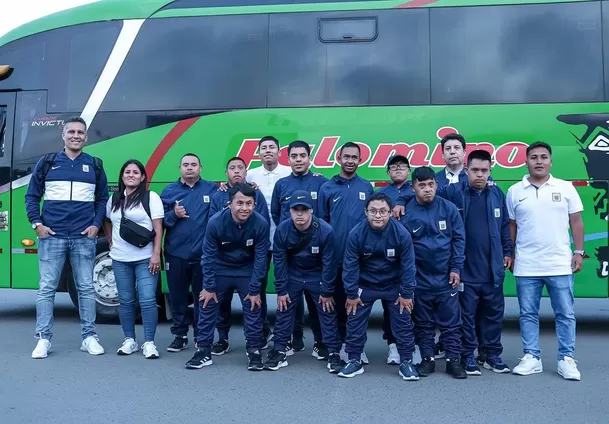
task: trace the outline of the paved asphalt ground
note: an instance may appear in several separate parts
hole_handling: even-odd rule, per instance
[[[289,358],[289,366],[276,372],[248,372],[246,368],[242,327],[236,325],[231,333],[232,352],[214,360],[213,366],[198,370],[186,370],[183,365],[193,353],[192,347],[180,353],[169,354],[165,349],[171,340],[167,321],[160,324],[155,341],[162,357],[157,360],[145,360],[139,352],[129,357],[120,357],[114,353],[123,339],[120,326],[99,324],[98,331],[107,354],[95,358],[79,351],[80,342],[78,317],[66,294],[58,294],[57,299],[53,351],[46,360],[32,360],[29,355],[34,347],[35,291],[0,290],[0,424],[45,423],[193,423],[257,423],[272,422],[329,424],[415,422],[429,424],[476,423],[559,423],[580,424],[609,422],[609,373],[606,353],[609,347],[609,300],[580,300],[576,301],[578,320],[577,357],[582,375],[582,382],[566,381],[556,374],[556,341],[552,322],[543,323],[541,341],[545,369],[544,374],[526,377],[499,375],[484,370],[483,376],[460,381],[453,380],[444,373],[444,360],[437,361],[436,374],[416,382],[404,382],[397,374],[397,367],[385,365],[386,349],[378,322],[380,307],[375,308],[375,319],[371,325],[366,351],[371,362],[364,374],[352,379],[342,379],[326,372],[325,364],[311,357],[312,338],[306,340],[307,350]],[[513,368],[522,354],[517,327],[517,303],[512,299],[507,300],[504,360]],[[548,319],[552,313],[545,298],[542,315]]]

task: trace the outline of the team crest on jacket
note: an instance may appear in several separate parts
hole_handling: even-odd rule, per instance
[[[366,196],[365,192],[359,192],[359,199],[362,200],[366,200]]]
[[[319,252],[319,247],[317,246],[312,246],[311,251],[312,254],[318,254]]]
[[[552,198],[553,202],[560,202],[561,200],[561,194],[559,193],[552,193]]]
[[[444,220],[440,221],[439,222],[439,229],[442,230],[446,230],[447,228],[446,221]]]
[[[316,200],[317,198],[317,192],[313,191],[314,192],[310,192],[311,198],[312,200]]]
[[[395,249],[387,249],[387,257],[395,257]]]
[[[83,164],[82,166],[83,172],[89,172],[89,165]]]
[[[501,209],[499,208],[495,208],[494,211],[494,215],[496,218],[500,218],[501,216]]]
[[[210,197],[208,195],[204,195],[203,198],[203,202],[205,203],[209,203],[210,201]]]

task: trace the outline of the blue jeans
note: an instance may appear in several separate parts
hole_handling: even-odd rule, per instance
[[[544,283],[547,289],[556,319],[556,333],[558,341],[558,361],[565,356],[574,357],[576,330],[576,321],[574,311],[573,275],[562,275],[560,276],[528,277],[516,277],[517,283],[517,292],[520,309],[520,328],[524,354],[528,353],[540,359],[541,352],[539,346],[539,309]]]
[[[149,269],[149,259],[133,262],[123,262],[112,260],[113,271],[116,282],[119,300],[119,317],[125,338],[131,338],[136,339],[135,332],[136,310],[136,290],[142,314],[142,321],[144,329],[144,337],[145,341],[154,341],[158,319],[158,315],[156,299],[156,292],[158,279],[158,275],[152,274]]]
[[[66,257],[69,256],[78,297],[82,339],[96,334],[95,322],[96,318],[96,304],[93,283],[93,270],[96,251],[96,240],[85,237],[80,237],[69,239],[58,238],[50,236],[38,240],[38,246],[40,280],[36,303],[36,337],[51,341],[54,318],[53,314],[55,294],[59,284],[59,280],[65,263]]]

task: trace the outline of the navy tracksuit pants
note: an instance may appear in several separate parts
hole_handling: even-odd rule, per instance
[[[170,255],[165,255],[167,280],[169,292],[169,298],[173,324],[170,330],[173,335],[178,336],[187,336],[190,322],[188,317],[189,293],[192,291],[194,306],[194,316],[192,321],[193,331],[196,336],[196,328],[198,320],[198,310],[197,306],[199,294],[202,289],[202,272],[200,260],[186,260]]]
[[[386,340],[388,345],[396,343],[396,339],[393,335],[391,328],[390,312],[390,308],[383,303],[383,322],[382,326],[383,332],[383,339]]]
[[[291,301],[288,305],[288,309],[284,311],[277,310],[273,341],[276,350],[285,352],[286,346],[290,340],[290,336],[293,332],[298,305],[302,303],[303,294],[309,295],[311,299],[319,299],[321,292],[321,288],[319,283],[303,283],[305,282],[290,279],[287,286],[288,294]],[[330,312],[324,312],[322,305],[316,301],[313,307],[316,312],[320,322],[322,335],[321,340],[328,347],[329,353],[338,353],[340,350],[340,339],[338,335],[336,311]]]
[[[212,300],[208,303],[206,308],[203,308],[203,303],[198,301],[199,309],[199,316],[197,338],[197,348],[211,348],[219,315],[219,307],[227,296],[232,296],[233,291],[237,291],[242,303],[244,326],[244,331],[246,342],[246,350],[249,352],[262,349],[262,324],[261,309],[257,307],[251,312],[251,304],[250,300],[244,301],[249,292],[249,277],[236,277],[216,276],[216,295],[218,302]]]
[[[335,283],[334,299],[335,301],[335,308],[337,315],[337,320],[339,335],[341,343],[345,343],[347,335],[347,319],[346,308],[345,304],[347,299],[342,278],[343,267],[342,265],[338,267]]]
[[[295,337],[303,338],[304,332],[304,317],[305,313],[304,304],[304,299],[306,299],[309,312],[309,322],[316,342],[322,341],[322,334],[318,315],[314,300],[306,293],[303,300],[302,296],[298,302],[296,312],[296,320],[293,333]],[[224,299],[221,305],[217,327],[219,339],[223,339],[228,340],[231,324],[231,308],[233,293],[229,293]],[[263,337],[265,341],[268,336],[271,332],[267,314],[267,305],[266,296],[268,276],[268,272],[273,252],[269,252],[267,259],[267,272],[260,290],[262,305],[261,313],[263,322]]]
[[[459,294],[462,314],[462,356],[472,356],[476,348],[489,355],[500,355],[503,350],[501,342],[501,337],[505,303],[503,291],[503,285],[495,288],[492,282],[486,283],[465,283],[464,284],[464,291]]]
[[[462,352],[461,341],[461,311],[459,302],[458,289],[451,292],[439,293],[415,291],[413,315],[416,343],[419,347],[422,358],[434,357],[435,351],[435,334],[436,326],[440,331],[440,337],[439,341],[444,347],[447,359],[456,360]]]
[[[358,305],[355,315],[349,314],[347,318],[346,351],[350,360],[355,359],[360,360],[367,338],[367,332],[368,320],[375,301],[381,300],[384,307],[388,308],[392,332],[395,336],[397,348],[402,361],[411,360],[415,347],[415,341],[413,325],[410,314],[406,311],[400,314],[399,305],[394,304],[399,296],[399,286],[388,290],[381,290],[377,288],[368,286],[361,287],[360,299],[364,305]]]

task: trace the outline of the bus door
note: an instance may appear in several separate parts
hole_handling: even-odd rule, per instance
[[[10,213],[11,209],[11,159],[14,121],[15,99],[15,94],[10,92],[4,93],[0,92],[0,288],[6,288],[11,286],[11,246],[10,229],[11,217]]]

